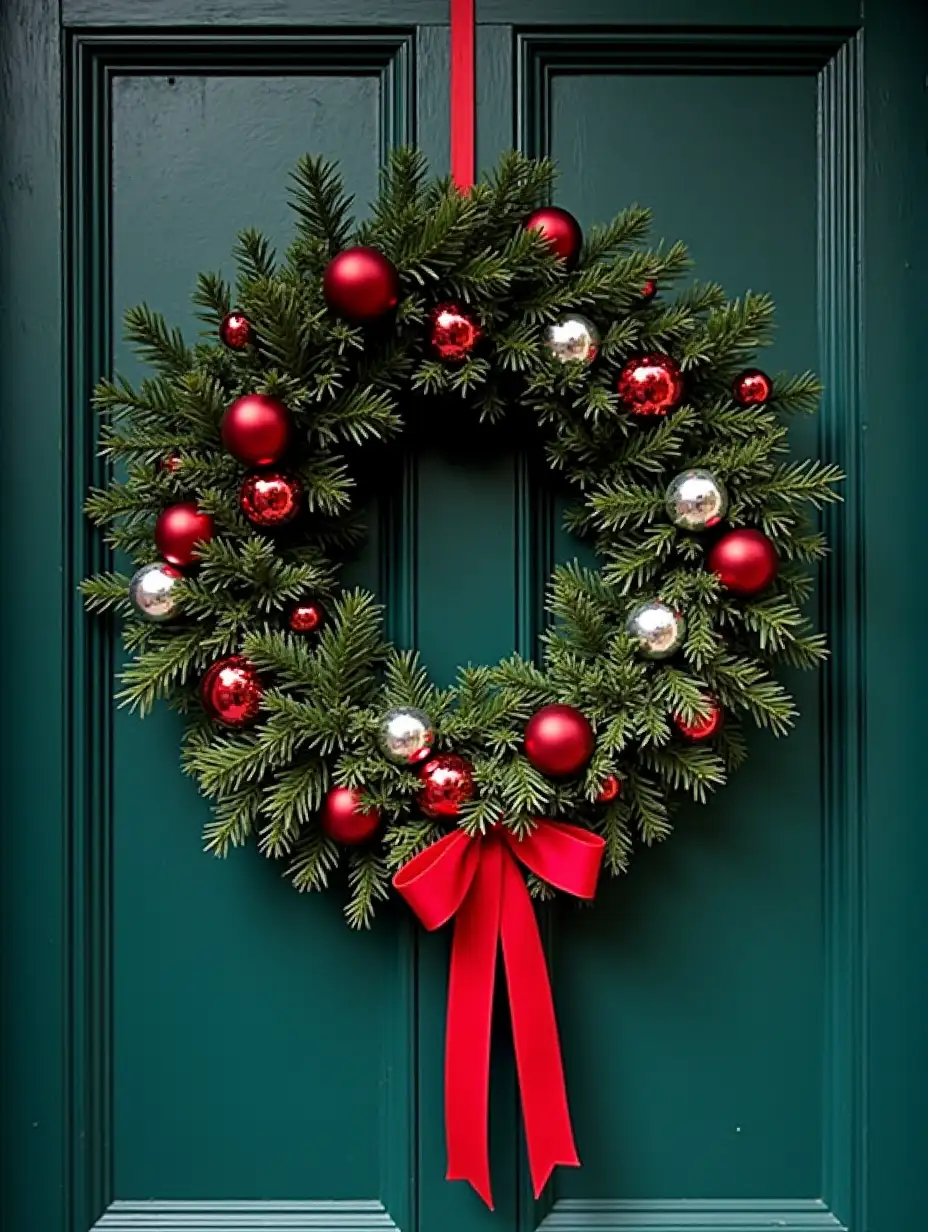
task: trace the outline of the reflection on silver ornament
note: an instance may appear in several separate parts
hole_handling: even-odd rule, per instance
[[[178,608],[175,591],[177,583],[183,576],[179,570],[168,564],[158,562],[141,567],[132,577],[129,587],[129,598],[137,614],[150,622],[159,623],[169,621],[176,617]]]
[[[668,515],[673,523],[679,528],[692,531],[699,531],[716,526],[725,516],[728,506],[728,496],[724,485],[708,469],[693,468],[678,474],[666,489],[665,502]]]
[[[591,364],[595,359],[599,351],[600,336],[596,326],[586,317],[577,313],[571,313],[548,325],[545,330],[544,339],[544,346],[550,356],[562,363],[572,363]]]
[[[397,707],[389,709],[381,720],[379,732],[379,743],[384,754],[393,762],[404,764],[416,764],[426,759],[430,754],[435,735],[432,721],[423,710],[413,707]]]
[[[683,615],[659,600],[650,600],[638,604],[630,611],[626,623],[626,632],[637,641],[641,655],[648,659],[664,659],[674,654],[680,647],[685,636],[686,624]]]

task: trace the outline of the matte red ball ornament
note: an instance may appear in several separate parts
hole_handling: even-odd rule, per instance
[[[423,785],[418,797],[419,806],[428,817],[454,818],[459,815],[462,805],[473,798],[475,790],[471,763],[464,758],[455,754],[440,754],[426,762],[419,771],[419,777]]]
[[[239,505],[244,515],[253,525],[263,528],[274,528],[291,522],[298,514],[302,506],[303,490],[301,483],[295,476],[281,471],[260,471],[246,476],[239,493]]]
[[[555,777],[569,776],[578,773],[589,762],[595,747],[595,736],[590,722],[580,711],[569,705],[553,704],[539,709],[526,724],[524,739],[526,758],[542,773]]]
[[[226,726],[238,728],[247,726],[257,718],[264,690],[257,669],[248,659],[240,656],[230,656],[213,663],[201,680],[200,693],[204,708],[210,717]]]
[[[254,342],[254,329],[247,317],[242,312],[234,311],[224,315],[219,328],[219,336],[224,345],[230,349],[240,351],[245,349]]]
[[[365,810],[360,803],[361,793],[357,788],[335,787],[328,792],[319,815],[320,825],[327,836],[339,843],[350,846],[361,844],[370,839],[379,828],[381,818],[379,809],[372,807]]]
[[[342,251],[330,261],[323,275],[323,294],[330,308],[338,315],[350,321],[364,321],[378,318],[397,306],[399,295],[399,278],[396,268],[390,260],[376,249],[366,246],[355,246]]]
[[[572,264],[579,256],[583,240],[582,231],[577,219],[567,211],[558,207],[550,206],[535,210],[525,222],[526,229],[537,230],[547,242],[552,251],[568,265]]]
[[[683,377],[679,366],[675,360],[664,354],[652,354],[632,358],[622,367],[617,384],[618,393],[627,410],[638,416],[664,416],[680,403],[683,393]]]
[[[167,507],[157,519],[154,536],[156,545],[161,556],[167,563],[180,567],[190,566],[198,558],[197,545],[212,540],[214,533],[214,521],[211,515],[201,512],[194,502],[184,502]]]
[[[708,569],[717,575],[724,586],[733,593],[744,596],[756,595],[766,589],[774,581],[778,571],[778,558],[776,550],[770,539],[758,529],[740,528],[725,533],[713,546],[707,556]]]
[[[250,466],[268,466],[279,462],[289,447],[293,433],[293,421],[289,410],[283,402],[273,396],[261,394],[248,394],[237,399],[225,411],[221,425],[221,435],[224,446],[238,461]]]
[[[597,802],[602,803],[607,803],[611,802],[619,797],[622,789],[621,782],[615,775],[609,774],[604,779],[597,797]]]
[[[694,742],[708,739],[719,731],[722,725],[724,717],[723,711],[714,698],[706,698],[710,705],[708,713],[704,716],[696,715],[691,722],[687,720],[681,715],[675,715],[673,721],[679,732],[685,738]]]
[[[325,616],[324,609],[320,603],[314,600],[303,600],[294,604],[289,610],[287,619],[289,628],[295,633],[312,633],[319,629],[324,622]]]
[[[734,381],[732,389],[734,400],[743,407],[762,405],[768,401],[773,391],[773,383],[770,377],[759,369],[748,369],[741,373]]]
[[[430,341],[433,349],[440,359],[446,362],[459,362],[465,359],[473,350],[482,333],[478,324],[455,303],[444,303],[435,307],[430,314]]]

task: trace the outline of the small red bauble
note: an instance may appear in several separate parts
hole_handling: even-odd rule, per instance
[[[542,773],[557,777],[576,774],[588,763],[594,751],[595,737],[591,724],[579,710],[565,704],[552,704],[539,709],[526,724],[524,743],[527,759]]]
[[[454,754],[442,754],[428,760],[418,772],[423,786],[417,797],[420,808],[429,817],[453,818],[459,815],[462,805],[473,798],[475,790],[471,763],[462,757]]]
[[[734,400],[743,407],[754,406],[763,404],[771,397],[773,386],[771,378],[760,369],[748,369],[743,372],[735,379],[732,389]]]
[[[198,558],[197,545],[212,540],[214,533],[214,521],[211,515],[201,512],[194,502],[182,502],[165,509],[157,519],[154,536],[156,545],[162,558],[170,564],[181,567],[189,566]]]
[[[321,604],[313,600],[305,600],[296,603],[290,609],[288,615],[288,625],[293,632],[302,633],[308,633],[315,632],[323,624],[325,616],[324,610]]]
[[[245,315],[237,311],[233,311],[224,316],[219,326],[219,336],[224,345],[233,350],[244,350],[254,342],[254,331],[251,323]]]
[[[692,721],[688,721],[681,715],[675,715],[673,720],[679,732],[687,739],[693,741],[698,741],[707,739],[718,732],[723,722],[723,711],[714,698],[705,698],[711,707],[705,716],[696,715]]]
[[[399,280],[397,270],[391,261],[375,248],[364,246],[355,246],[342,251],[329,262],[323,275],[323,294],[330,308],[338,315],[351,321],[362,321],[378,318],[397,306],[399,295]]]
[[[617,383],[618,393],[627,410],[638,416],[663,416],[679,404],[683,393],[683,378],[679,365],[670,357],[660,353],[631,358],[622,368]]]
[[[375,834],[380,824],[380,811],[375,807],[365,809],[360,804],[361,793],[357,788],[335,787],[328,792],[319,815],[320,825],[327,836],[344,845],[356,845],[365,842]]]
[[[708,553],[707,562],[709,570],[717,575],[724,586],[733,593],[746,596],[758,594],[772,583],[778,573],[778,558],[776,550],[770,539],[759,530],[747,528],[739,528],[726,533],[716,542]]]
[[[163,472],[168,473],[175,473],[181,466],[181,459],[179,454],[172,452],[161,459],[158,464],[158,468]]]
[[[272,396],[260,394],[249,394],[239,398],[226,409],[221,422],[221,435],[224,446],[238,461],[251,466],[267,466],[279,462],[289,447],[293,433],[293,421],[289,410],[283,402]]]
[[[647,279],[643,285],[640,293],[642,299],[647,300],[653,299],[657,292],[657,283],[652,279]]]
[[[579,223],[569,212],[561,208],[551,206],[535,210],[525,222],[526,229],[539,231],[553,252],[568,265],[573,263],[579,255],[582,245],[583,236]]]
[[[621,793],[622,787],[620,780],[614,774],[609,774],[604,779],[597,797],[597,802],[604,803],[608,803],[618,798]]]
[[[239,493],[239,505],[244,515],[253,525],[264,528],[271,528],[283,525],[293,520],[299,512],[302,504],[303,490],[300,481],[293,475],[279,471],[263,471],[246,476]]]
[[[459,362],[466,358],[473,350],[482,333],[478,324],[458,306],[452,303],[444,303],[435,307],[430,314],[430,342],[438,357],[446,362]]]
[[[256,668],[248,659],[240,656],[230,656],[213,663],[201,680],[200,693],[204,708],[211,718],[229,727],[243,727],[254,721],[258,714],[264,689]]]

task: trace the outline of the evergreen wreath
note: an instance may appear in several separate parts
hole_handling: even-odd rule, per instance
[[[421,153],[402,148],[389,159],[369,220],[355,227],[337,169],[318,158],[301,159],[292,181],[297,233],[282,262],[254,229],[240,234],[236,291],[218,274],[200,274],[194,298],[209,334],[193,347],[145,305],[126,313],[127,337],[158,373],[135,386],[122,379],[100,381],[94,403],[107,416],[100,445],[122,476],[91,492],[86,512],[139,571],[96,574],[82,584],[88,607],[120,613],[129,661],[119,699],[144,714],[161,697],[186,716],[182,763],[214,805],[205,845],[220,856],[254,836],[265,856],[283,861],[299,890],[321,889],[347,852],[350,925],[366,927],[394,872],[455,824],[477,835],[498,823],[524,836],[539,818],[566,818],[603,836],[609,871],[625,871],[635,843],[665,839],[676,799],[704,800],[744,758],[743,719],[785,734],[795,716],[794,702],[774,674],[778,665],[812,669],[827,652],[802,609],[826,546],[810,512],[835,499],[836,467],[787,457],[787,415],[814,412],[821,389],[812,373],[771,378],[749,364],[771,335],[774,304],[763,294],[728,301],[720,285],[688,282],[673,299],[665,293],[689,268],[684,246],[645,250],[649,212],[633,206],[584,237],[568,213],[549,207],[555,166],[512,154],[466,195],[448,179],[430,179]],[[365,455],[401,433],[413,399],[459,400],[455,414],[491,423],[514,417],[539,437],[550,472],[572,490],[565,525],[594,548],[600,569],[560,564],[550,580],[539,662],[515,655],[493,666],[463,667],[452,689],[435,688],[414,652],[387,643],[374,595],[339,587],[339,569],[362,539],[359,480]],[[530,875],[531,893],[545,897],[551,887]]]

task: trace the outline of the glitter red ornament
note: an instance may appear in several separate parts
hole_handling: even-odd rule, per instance
[[[334,787],[327,794],[319,814],[320,825],[327,836],[344,845],[352,846],[364,843],[374,835],[380,826],[380,811],[375,807],[363,808],[361,804],[361,793],[358,789],[345,787]]]
[[[568,265],[573,264],[579,256],[583,240],[582,231],[578,222],[568,211],[558,207],[549,206],[535,210],[526,220],[525,225],[526,229],[538,231],[547,242],[551,250]]]
[[[776,550],[770,539],[758,529],[740,528],[728,532],[718,539],[709,552],[707,562],[709,570],[717,575],[726,589],[738,595],[750,596],[760,593],[772,583],[778,572],[778,558]]]
[[[335,256],[326,267],[323,278],[323,294],[330,308],[338,315],[350,321],[364,321],[378,318],[397,306],[399,295],[399,278],[396,268],[390,260],[376,249],[366,246],[356,246],[347,249]]]
[[[475,789],[471,763],[466,759],[455,754],[441,754],[428,760],[418,772],[423,786],[417,797],[420,808],[426,816],[434,818],[452,818],[458,816],[462,805],[474,797]]]
[[[293,604],[288,613],[287,620],[289,628],[295,633],[313,633],[324,624],[325,615],[324,609],[321,604],[314,600],[303,600]]]
[[[232,311],[224,316],[219,327],[219,336],[224,345],[233,350],[244,350],[254,342],[254,330],[252,324],[242,312]]]
[[[628,411],[637,416],[664,416],[679,404],[683,393],[683,377],[679,366],[675,360],[663,354],[651,354],[632,358],[626,362],[619,375],[617,386],[619,396]]]
[[[710,707],[705,715],[697,715],[690,721],[678,714],[673,716],[674,723],[681,735],[688,740],[697,741],[708,739],[719,731],[723,723],[724,713],[714,697],[706,697],[706,701]]]
[[[526,724],[524,739],[525,753],[529,761],[545,775],[560,777],[576,774],[589,762],[595,747],[595,736],[591,725],[586,717],[574,707],[562,704],[552,704],[539,709]]]
[[[745,370],[735,379],[732,389],[734,400],[743,407],[762,405],[769,400],[773,390],[773,383],[770,377],[761,370],[756,368]]]
[[[162,558],[171,565],[182,567],[191,565],[198,557],[197,545],[212,540],[214,533],[214,521],[211,515],[201,512],[195,502],[181,502],[165,509],[157,519],[154,536],[156,545]]]
[[[602,803],[609,803],[616,799],[620,796],[622,788],[621,781],[614,774],[609,774],[604,778],[597,796],[597,802]]]
[[[284,525],[292,521],[302,508],[303,488],[298,478],[283,471],[259,471],[246,476],[239,493],[239,505],[244,515],[253,525],[263,528],[272,528]]]
[[[293,433],[292,415],[286,405],[276,397],[262,394],[249,394],[236,399],[226,410],[221,421],[221,435],[224,446],[238,461],[250,466],[268,466],[279,462],[289,447]]]
[[[248,659],[240,656],[229,656],[212,664],[201,681],[200,694],[203,706],[210,717],[226,726],[238,728],[249,725],[258,715],[264,690],[257,669]]]
[[[430,342],[433,349],[440,359],[446,362],[459,362],[465,359],[473,350],[482,333],[478,324],[456,304],[444,303],[435,307],[430,314]]]

